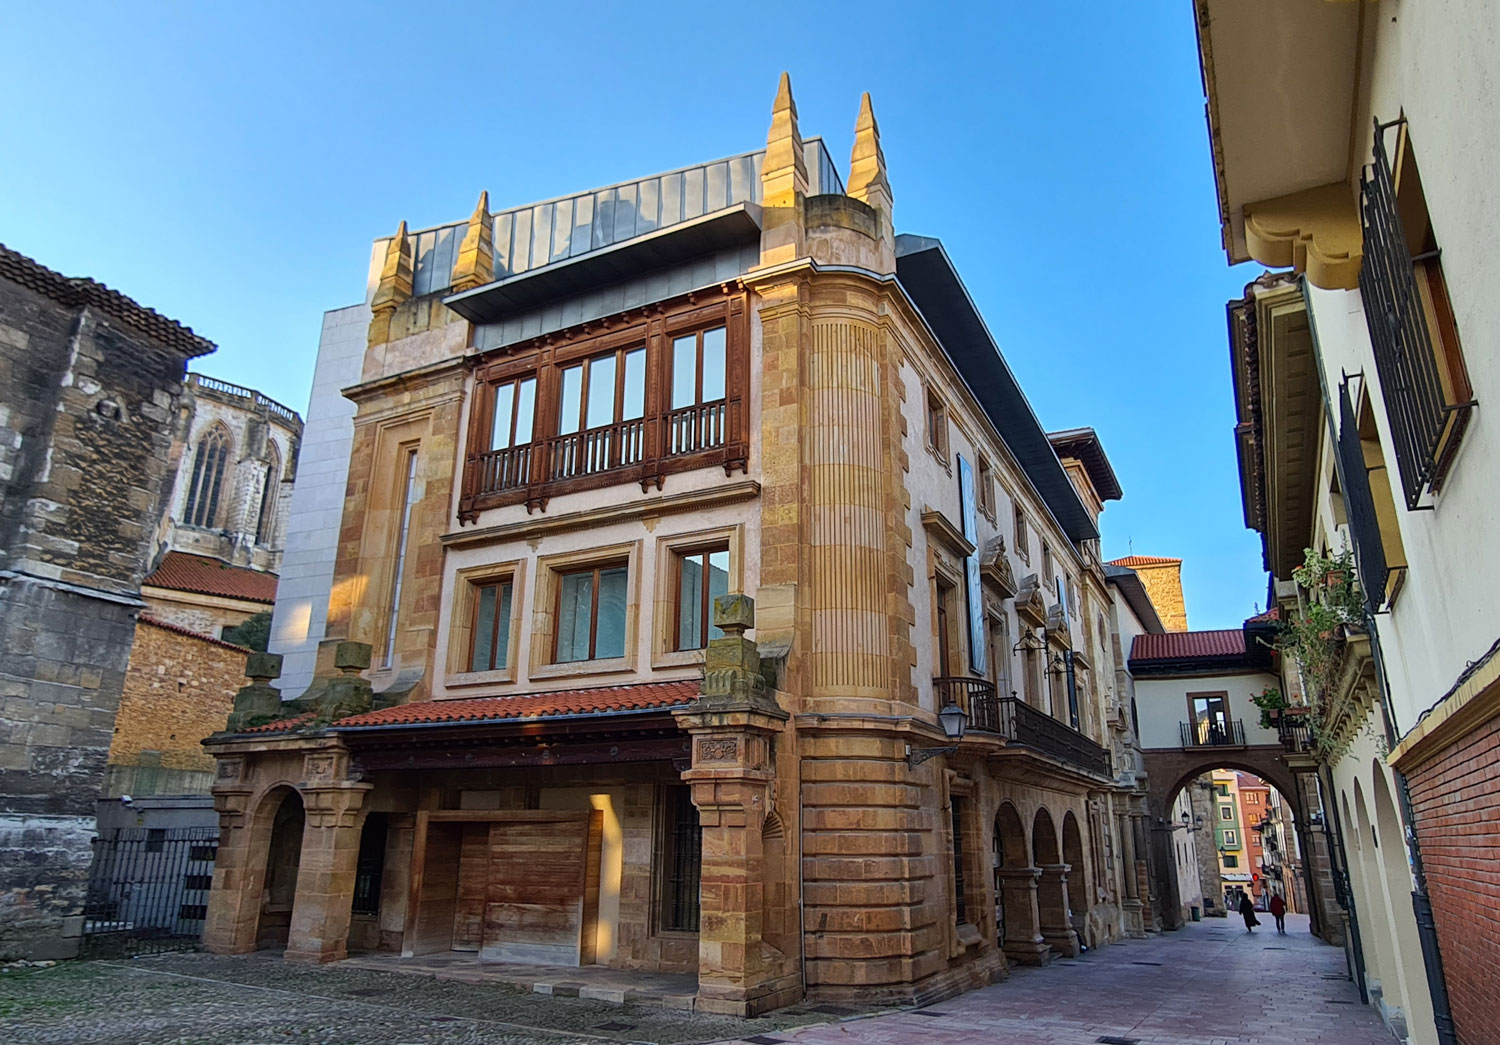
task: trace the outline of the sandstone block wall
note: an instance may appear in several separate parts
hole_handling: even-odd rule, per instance
[[[201,747],[202,739],[223,728],[233,707],[234,692],[244,683],[245,651],[223,643],[181,633],[144,618],[138,623],[108,756],[110,767],[132,766],[207,775],[213,770],[214,760]],[[124,793],[163,793],[186,782],[179,774],[133,773],[135,790]]]

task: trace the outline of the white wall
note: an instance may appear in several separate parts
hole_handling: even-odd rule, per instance
[[[280,685],[284,697],[298,697],[312,680],[318,643],[324,636],[353,436],[354,404],[343,397],[340,390],[360,381],[371,310],[362,304],[325,313],[311,393],[307,408],[297,476],[285,529],[285,545],[268,649],[285,657]]]
[[[1163,679],[1148,677],[1136,677],[1134,683],[1141,749],[1181,749],[1181,723],[1189,721],[1188,693],[1227,692],[1231,719],[1242,720],[1247,744],[1280,746],[1278,732],[1259,728],[1259,711],[1249,699],[1269,687],[1281,688],[1278,677],[1267,673],[1247,672],[1233,674]]]

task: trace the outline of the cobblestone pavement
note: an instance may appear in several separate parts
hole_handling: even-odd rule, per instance
[[[536,994],[505,985],[450,982],[414,975],[292,964],[270,956],[221,957],[204,954],[173,954],[116,962],[68,962],[52,968],[0,972],[0,1041],[7,1045],[135,1045],[242,1045],[248,1043],[358,1043],[362,1045],[515,1045],[618,1042],[682,1043],[775,1034],[795,1025],[832,1018],[827,1014],[795,1009],[752,1020]]]
[[[1043,969],[1015,969],[1007,981],[921,1009],[765,1036],[773,1041],[810,1045],[968,1045],[1091,1045],[1106,1039],[1154,1045],[1394,1045],[1396,1041],[1346,978],[1344,951],[1323,944],[1307,931],[1307,917],[1287,916],[1287,935],[1277,936],[1272,922],[1248,935],[1239,919],[1211,919],[1158,937],[1108,946],[1076,960],[1057,962]]]
[[[243,1043],[310,1043],[554,1045],[571,1042],[742,1042],[808,1045],[966,1045],[1093,1045],[1104,1038],[1159,1045],[1389,1045],[1395,1042],[1344,976],[1343,952],[1311,938],[1304,918],[1288,916],[1288,936],[1260,930],[1250,937],[1235,920],[1213,920],[1147,940],[1129,941],[1041,969],[1017,969],[1006,982],[921,1009],[826,1024],[830,1013],[794,1008],[757,1021],[540,995],[497,984],[480,985],[360,969],[289,964],[268,956],[167,955],[117,962],[79,962],[0,973],[0,1042],[96,1045],[151,1042],[155,1045],[239,1045]]]

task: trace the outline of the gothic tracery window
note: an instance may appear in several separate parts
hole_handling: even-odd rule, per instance
[[[230,448],[229,433],[220,425],[215,425],[200,439],[194,458],[189,490],[182,521],[188,525],[209,528],[215,526],[219,513],[220,496]]]

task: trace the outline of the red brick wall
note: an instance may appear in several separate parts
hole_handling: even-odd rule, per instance
[[[1439,938],[1452,1011],[1461,1043],[1490,1041],[1500,1023],[1500,979],[1494,966],[1500,951],[1500,866],[1500,716],[1496,716],[1475,732],[1463,737],[1408,776],[1411,801]]]

